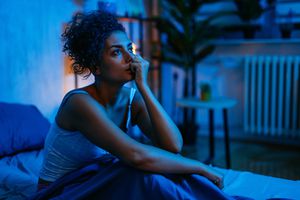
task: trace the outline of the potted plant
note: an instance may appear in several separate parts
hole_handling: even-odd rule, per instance
[[[203,101],[207,101],[211,100],[211,87],[209,83],[201,83],[200,86],[200,99]]]
[[[184,86],[184,97],[195,96],[196,94],[196,64],[214,51],[215,47],[210,41],[214,39],[220,35],[222,28],[220,24],[217,26],[213,21],[227,14],[234,14],[231,12],[219,12],[207,17],[203,19],[199,19],[199,11],[201,7],[207,3],[212,3],[218,1],[206,0],[165,0],[162,5],[163,9],[162,15],[158,20],[157,27],[159,31],[167,36],[165,41],[162,45],[162,61],[170,62],[184,69],[185,73]],[[196,138],[195,111],[193,110],[190,117],[188,117],[188,110],[184,108],[184,120],[183,125],[180,126],[182,131],[185,144],[191,144],[195,142]],[[191,76],[191,85],[189,85],[189,79]]]
[[[254,38],[255,32],[258,27],[252,24],[252,20],[256,20],[257,19],[261,16],[264,11],[264,10],[261,5],[259,0],[234,0],[234,2],[237,8],[237,14],[239,17],[244,23],[243,27],[244,35],[245,38]]]

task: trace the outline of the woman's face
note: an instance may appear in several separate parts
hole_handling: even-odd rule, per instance
[[[119,31],[114,32],[106,39],[104,47],[102,65],[99,70],[100,71],[99,76],[104,80],[112,82],[120,83],[124,83],[134,79],[134,75],[130,69],[130,65],[134,56],[132,47],[132,43],[127,36],[126,33]]]

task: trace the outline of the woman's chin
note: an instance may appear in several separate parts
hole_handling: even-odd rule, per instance
[[[130,80],[130,81],[134,80],[135,76],[136,75],[132,72],[130,72],[129,71],[128,76]]]
[[[127,77],[123,79],[123,82],[127,83],[128,82],[133,81],[135,79],[134,75],[128,75],[130,76],[125,76]]]

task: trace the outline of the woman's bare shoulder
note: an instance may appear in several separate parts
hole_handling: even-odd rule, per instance
[[[82,113],[86,112],[88,106],[89,107],[102,106],[99,104],[95,104],[95,101],[88,91],[81,89],[76,89],[68,92],[65,96],[59,109],[55,119],[57,124],[62,128],[67,130],[74,131],[76,130],[73,125],[73,119],[76,113]]]

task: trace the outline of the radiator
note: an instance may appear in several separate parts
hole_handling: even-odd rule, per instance
[[[299,138],[300,122],[299,109],[300,111],[300,97],[299,93],[300,87],[299,80],[300,56],[246,56],[244,61],[245,69],[245,78],[244,115],[244,129],[246,133],[270,136],[285,136],[293,138]]]

